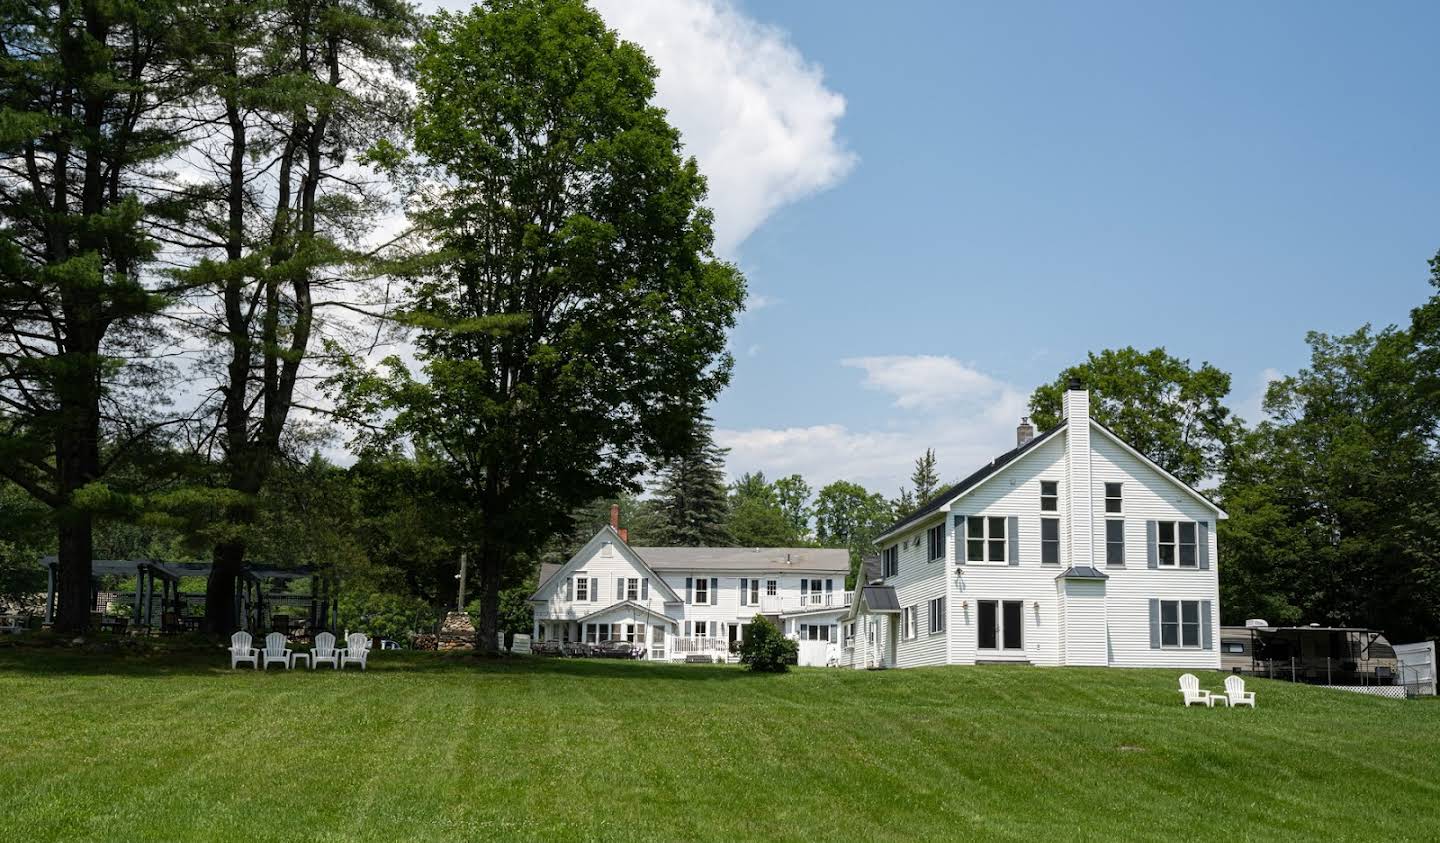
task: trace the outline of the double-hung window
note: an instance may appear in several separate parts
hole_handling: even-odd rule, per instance
[[[1157,548],[1158,564],[1163,567],[1181,567],[1194,568],[1198,567],[1197,530],[1195,522],[1173,522],[1163,521],[1157,523]]]
[[[990,517],[972,516],[967,519],[967,561],[976,562],[1006,562],[1007,518],[999,516]]]
[[[916,606],[906,606],[902,612],[902,632],[903,638],[907,640],[915,638],[917,634],[917,629],[915,621],[916,610]]]
[[[759,605],[759,591],[760,581],[757,579],[750,579],[749,586],[748,602],[752,605]]]
[[[589,587],[590,579],[582,572],[575,574],[574,600],[578,602],[589,602],[590,598],[589,591]]]
[[[709,579],[705,577],[697,577],[694,582],[694,604],[709,604]]]
[[[639,578],[628,578],[626,581],[626,590],[625,597],[629,600],[639,600]]]
[[[882,576],[886,578],[893,577],[898,574],[898,545],[891,545],[882,550]]]
[[[1160,605],[1160,642],[1163,647],[1195,648],[1201,646],[1201,632],[1200,601],[1188,600],[1161,600]]]
[[[1041,563],[1046,564],[1058,565],[1060,561],[1060,522],[1058,518],[1041,518]]]
[[[942,632],[946,629],[946,597],[938,597],[930,600],[928,604],[928,630],[930,634]]]
[[[1110,483],[1108,482],[1104,484],[1105,497],[1105,512],[1108,514],[1119,514],[1123,512],[1122,483]]]
[[[1058,481],[1044,481],[1042,480],[1040,484],[1040,507],[1042,512],[1058,512]]]
[[[1125,561],[1124,521],[1117,519],[1106,520],[1106,565],[1123,565]]]
[[[946,526],[943,522],[927,530],[927,561],[935,561],[944,557],[946,553]]]

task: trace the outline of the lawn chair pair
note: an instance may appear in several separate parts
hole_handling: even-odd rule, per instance
[[[1185,707],[1198,704],[1213,707],[1216,701],[1224,702],[1228,707],[1244,705],[1255,708],[1255,692],[1246,691],[1244,679],[1237,675],[1228,676],[1225,681],[1225,693],[1217,694],[1200,688],[1198,677],[1187,673],[1180,676],[1179,683]]]
[[[335,648],[335,635],[325,631],[315,637],[314,646],[309,652],[295,652],[288,647],[288,639],[283,633],[273,632],[266,636],[264,649],[257,649],[252,646],[252,638],[248,632],[238,631],[233,635],[230,650],[232,670],[242,663],[250,663],[256,669],[267,669],[272,664],[281,664],[287,669],[293,668],[298,657],[306,659],[313,670],[319,663],[329,663],[338,670],[349,664],[359,664],[362,670],[366,670],[370,642],[369,637],[363,633],[353,633],[348,636],[345,648]]]

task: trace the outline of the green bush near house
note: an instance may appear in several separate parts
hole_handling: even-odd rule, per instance
[[[743,639],[739,646],[740,659],[751,671],[781,673],[788,671],[790,665],[797,661],[798,643],[785,637],[775,625],[762,615],[757,614],[745,628]]]

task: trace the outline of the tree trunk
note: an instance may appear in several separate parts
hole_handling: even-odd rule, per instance
[[[79,633],[88,630],[93,605],[92,582],[92,520],[89,514],[62,511],[58,526],[58,574],[56,586],[58,601],[58,610],[54,622],[55,629],[68,633]]]
[[[216,544],[212,558],[212,571],[207,581],[205,627],[208,632],[221,635],[228,635],[238,630],[240,621],[235,612],[235,598],[237,590],[237,579],[243,568],[246,549],[244,542],[233,541]]]
[[[496,654],[498,650],[497,643],[500,585],[502,573],[502,561],[499,553],[487,543],[482,545],[478,560],[479,594],[481,609],[476,645],[479,652],[487,654]]]

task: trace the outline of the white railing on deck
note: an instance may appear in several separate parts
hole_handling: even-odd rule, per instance
[[[853,603],[854,591],[825,592],[821,591],[806,594],[798,597],[784,598],[776,596],[761,596],[759,611],[763,614],[780,614],[791,611],[805,611],[826,608],[846,608]],[[747,607],[741,606],[742,615]]]
[[[671,654],[681,656],[692,654],[724,654],[729,652],[728,641],[720,638],[706,637],[701,638],[689,637],[678,637],[672,639]]]

